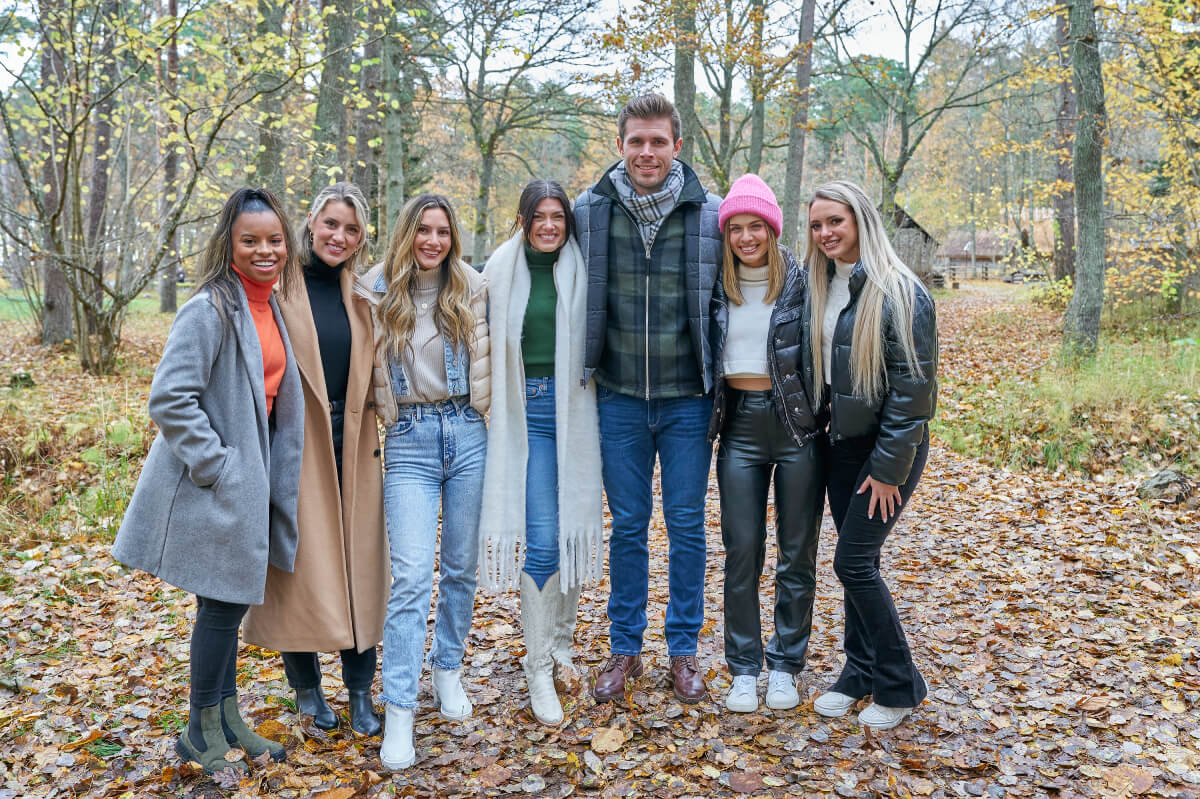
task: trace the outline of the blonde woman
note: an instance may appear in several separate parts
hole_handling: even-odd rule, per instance
[[[868,694],[874,701],[857,716],[864,726],[886,730],[899,724],[927,695],[927,687],[916,667],[891,596],[879,570],[881,547],[919,481],[929,450],[928,422],[936,406],[937,334],[933,301],[916,276],[899,259],[888,240],[881,216],[859,186],[839,181],[817,187],[809,207],[809,231],[806,261],[810,284],[809,315],[815,396],[828,399],[831,408],[828,496],[838,535],[833,567],[844,588],[846,662],[836,683],[813,703],[818,713],[828,717],[842,716]]]
[[[484,418],[490,403],[490,372],[485,279],[460,259],[459,229],[451,203],[441,195],[422,194],[405,203],[395,224],[384,262],[368,272],[361,281],[375,306],[377,344],[376,401],[385,429],[383,494],[390,549],[392,584],[384,630],[383,697],[387,710],[381,760],[388,769],[400,770],[414,763],[413,726],[436,560],[440,579],[431,660],[433,693],[446,719],[465,720],[474,709],[461,683],[461,663],[472,617],[476,580],[479,519],[487,442]]]
[[[252,607],[245,621],[245,638],[249,643],[280,651],[299,712],[312,717],[317,728],[334,730],[340,722],[322,692],[318,652],[339,651],[352,731],[365,735],[378,735],[382,728],[369,693],[376,669],[376,646],[382,639],[389,579],[377,426],[371,389],[374,337],[370,304],[353,292],[357,273],[368,263],[367,201],[359,187],[340,181],[318,193],[305,220],[297,249],[303,270],[305,290],[279,300],[280,311],[291,336],[305,397],[304,445],[298,511],[300,535],[294,572],[269,568],[263,605]]]

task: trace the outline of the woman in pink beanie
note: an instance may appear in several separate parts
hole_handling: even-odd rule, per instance
[[[733,680],[724,704],[733,712],[755,712],[758,707],[757,679],[763,667],[764,650],[760,625],[758,586],[765,559],[767,496],[774,481],[778,556],[773,634],[764,651],[768,672],[766,704],[774,710],[790,709],[799,703],[798,676],[805,664],[811,627],[819,527],[824,501],[824,425],[809,393],[812,370],[806,315],[807,279],[791,252],[777,242],[783,215],[772,190],[753,174],[738,178],[719,207],[719,224],[724,236],[724,267],[713,293],[713,358],[717,380],[709,440],[720,438],[716,468],[720,493],[722,535],[726,553],[724,591],[724,637],[726,660]]]

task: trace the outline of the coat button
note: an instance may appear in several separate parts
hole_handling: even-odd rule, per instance
[[[381,453],[381,449],[375,449],[373,453],[374,458],[375,457],[379,457]]]

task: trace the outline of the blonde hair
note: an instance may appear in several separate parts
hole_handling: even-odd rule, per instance
[[[475,320],[470,308],[470,285],[467,270],[472,268],[460,260],[461,245],[457,220],[449,200],[443,196],[434,194],[421,194],[409,200],[400,211],[390,239],[384,262],[383,274],[388,289],[378,306],[377,317],[382,328],[386,352],[392,357],[401,357],[405,347],[409,346],[416,319],[413,293],[419,268],[415,255],[415,241],[424,211],[434,208],[442,209],[448,218],[451,236],[450,250],[440,266],[440,284],[433,318],[440,333],[456,345],[467,346],[473,343]]]
[[[766,247],[768,284],[764,304],[773,304],[781,292],[786,278],[786,267],[773,227],[763,219],[767,235]],[[735,305],[741,305],[744,300],[740,287],[736,269],[740,262],[733,250],[729,233],[723,234],[723,247],[724,251],[722,281],[727,298]]]
[[[356,184],[348,182],[338,182],[324,188],[316,195],[302,228],[302,240],[299,247],[302,263],[306,264],[311,263],[314,255],[312,224],[330,201],[341,201],[352,209],[361,232],[360,242],[353,254],[344,262],[344,266],[352,273],[358,273],[364,270],[369,261],[369,247],[370,241],[368,224],[369,208],[365,195]]]
[[[211,234],[201,255],[192,296],[203,291],[208,291],[223,321],[227,321],[239,304],[237,294],[241,289],[240,281],[233,268],[233,226],[243,213],[272,213],[278,218],[287,248],[286,261],[279,274],[278,293],[286,297],[302,277],[295,249],[292,245],[294,238],[287,216],[278,198],[269,189],[244,187],[235,191],[226,202],[219,213],[217,226]]]
[[[874,402],[879,400],[888,388],[885,362],[887,313],[891,313],[891,324],[910,374],[917,378],[925,377],[918,362],[913,333],[914,303],[920,280],[899,258],[887,237],[881,215],[859,186],[845,181],[835,181],[816,187],[811,201],[818,199],[829,200],[848,207],[857,226],[861,263],[866,273],[866,281],[857,300],[857,310],[851,344],[850,375],[853,394]],[[821,334],[825,305],[833,262],[820,248],[809,225],[805,263],[809,278],[808,307],[814,374],[814,395],[819,401],[823,392],[823,355]]]

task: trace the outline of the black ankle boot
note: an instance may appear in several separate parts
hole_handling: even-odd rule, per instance
[[[375,712],[370,688],[358,690],[348,689],[349,701],[350,725],[353,731],[359,734],[369,736],[375,736],[380,734],[382,730],[381,720]]]
[[[323,730],[330,731],[338,728],[339,724],[337,717],[328,704],[320,687],[296,689],[296,704],[298,712],[312,716],[316,727]]]

